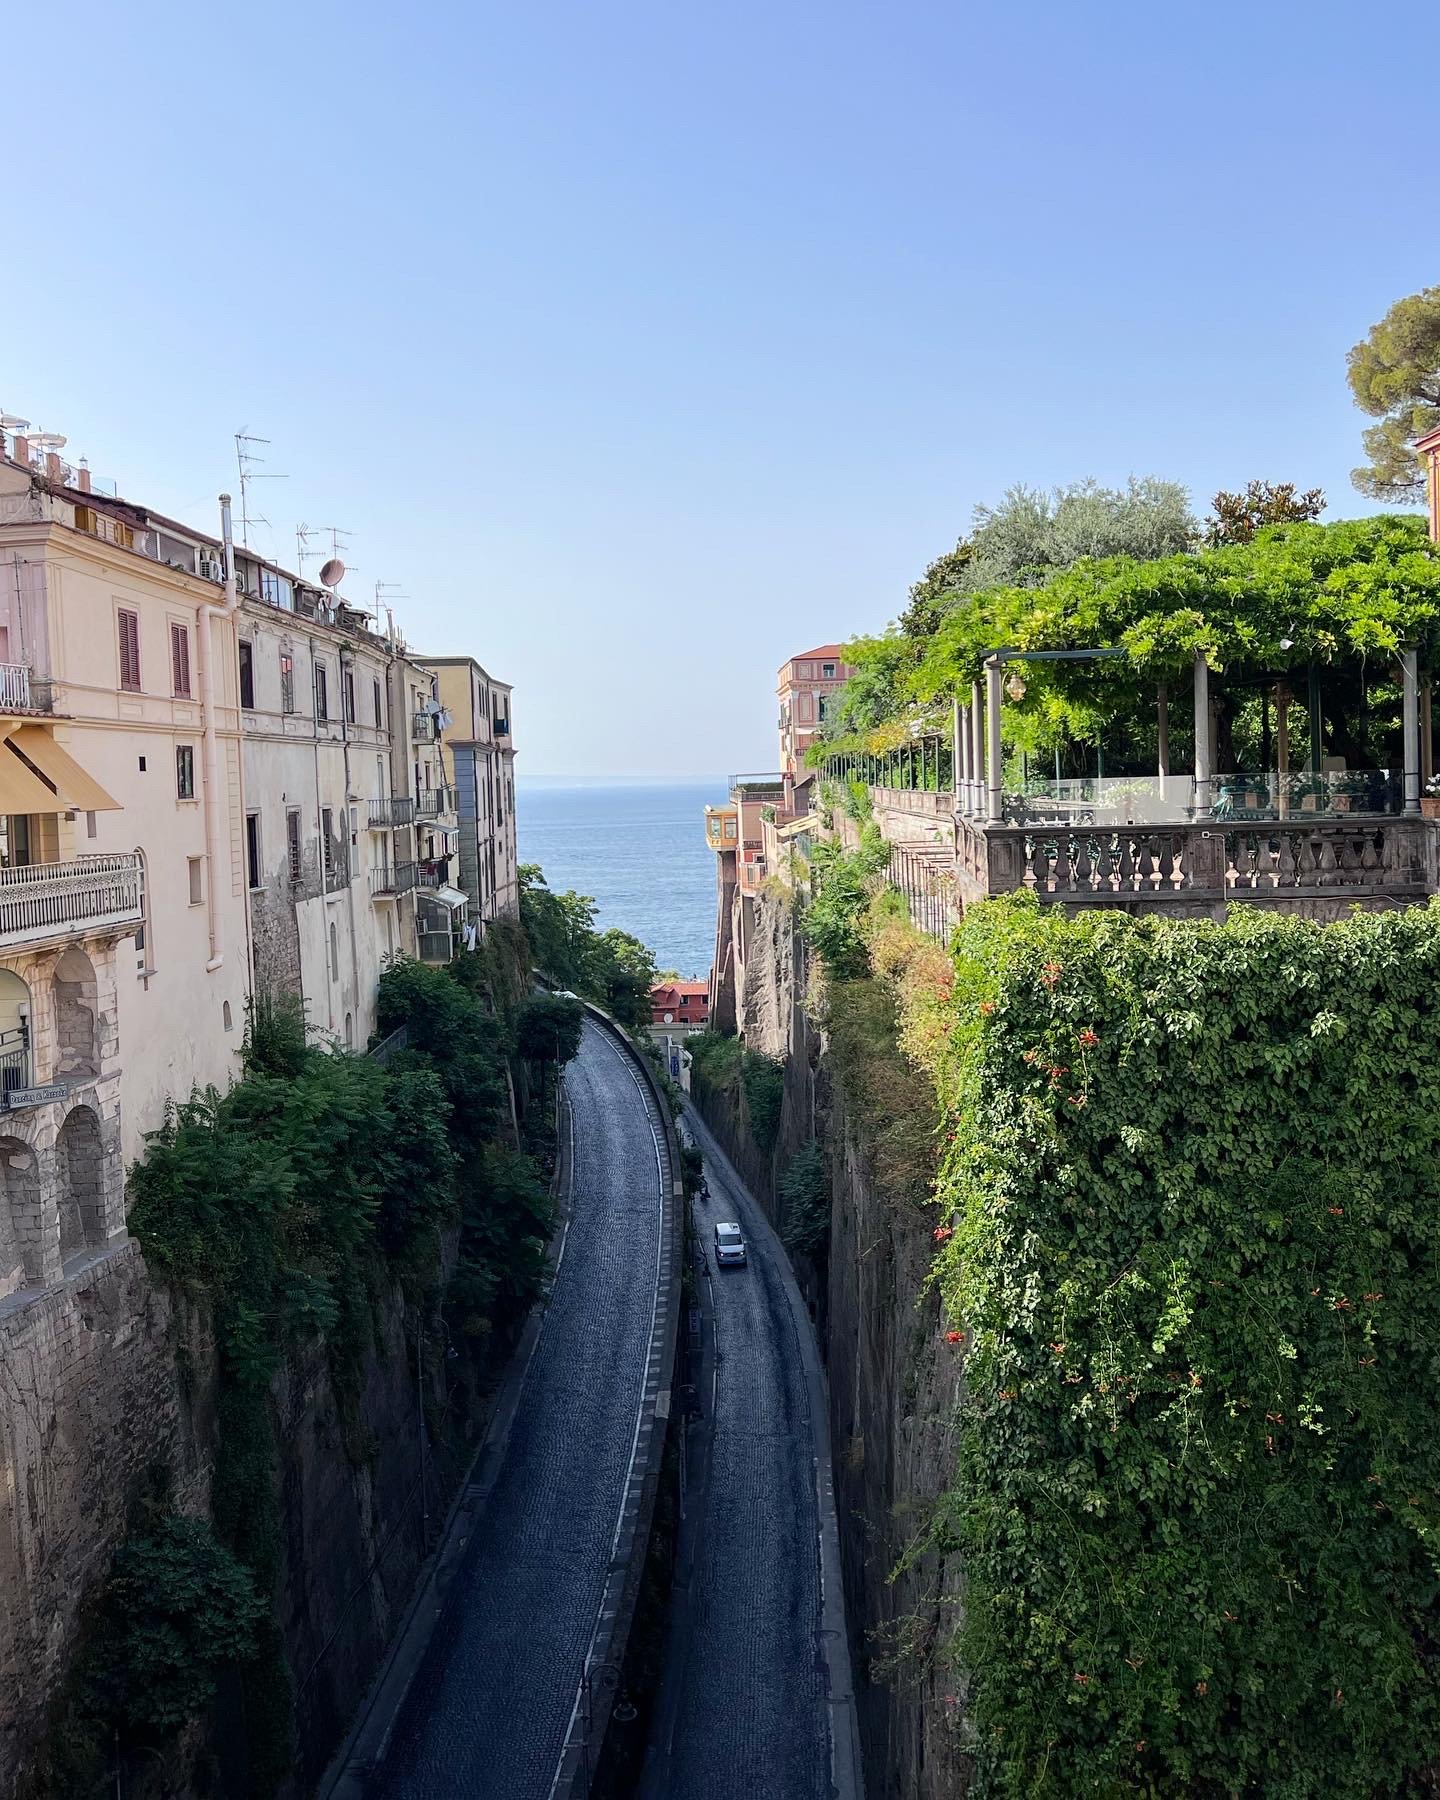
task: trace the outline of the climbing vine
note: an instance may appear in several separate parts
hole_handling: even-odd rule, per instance
[[[935,1265],[963,1394],[960,1460],[928,1541],[963,1558],[969,1592],[954,1653],[964,1670],[982,1792],[1012,1796],[1123,1795],[1394,1796],[1440,1752],[1436,1659],[1440,1597],[1440,1441],[1434,1399],[1440,1363],[1440,908],[1319,925],[1237,908],[1226,925],[1089,917],[1010,900],[979,908],[958,932],[949,1041],[926,1040],[948,1118]]]

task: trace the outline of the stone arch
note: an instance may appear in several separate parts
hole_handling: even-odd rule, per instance
[[[56,964],[53,979],[56,1020],[56,1078],[92,1077],[98,1073],[99,1057],[97,1023],[98,1008],[96,974],[90,959],[82,949],[73,945],[67,948]]]
[[[353,1032],[353,1014],[347,1010],[344,1020],[344,1041],[347,1049],[353,1049],[354,1045]]]
[[[103,1248],[107,1239],[105,1216],[105,1160],[99,1120],[91,1108],[84,1106],[74,1108],[65,1118],[57,1138],[56,1155],[59,1184],[60,1249],[62,1261],[83,1251]]]
[[[33,1148],[13,1136],[0,1136],[0,1295],[11,1293],[22,1286],[44,1282],[53,1252],[47,1257],[46,1227],[40,1166]]]
[[[31,996],[27,983],[13,970],[0,967],[0,1095],[7,1096],[16,1089],[35,1085],[31,1064],[32,1026]]]

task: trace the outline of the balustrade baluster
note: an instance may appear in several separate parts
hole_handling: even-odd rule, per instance
[[[1119,890],[1127,892],[1134,890],[1136,869],[1135,854],[1135,840],[1130,832],[1125,831],[1120,834],[1116,884]]]
[[[1073,883],[1071,876],[1071,847],[1069,835],[1061,826],[1056,833],[1051,886],[1056,891],[1072,888]]]

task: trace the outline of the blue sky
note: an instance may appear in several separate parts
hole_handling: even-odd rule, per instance
[[[6,18],[9,156],[0,296],[0,404],[56,431],[126,493],[201,524],[234,476],[232,433],[243,426],[272,440],[258,501],[276,529],[254,541],[293,565],[296,521],[350,528],[353,599],[395,581],[399,619],[419,648],[471,652],[516,686],[516,743],[525,773],[707,774],[774,761],[774,669],[790,652],[884,624],[926,562],[1008,485],[1151,473],[1186,481],[1198,500],[1255,476],[1324,486],[1334,515],[1368,510],[1348,484],[1362,425],[1344,386],[1344,352],[1397,297],[1440,280],[1434,156],[1418,72],[1440,68],[1440,13],[1423,7],[1384,25],[1371,9],[1333,3],[867,4],[587,5],[118,7],[79,0],[58,24],[32,5]]]

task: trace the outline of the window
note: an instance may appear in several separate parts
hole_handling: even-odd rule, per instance
[[[352,669],[346,668],[342,671],[344,717],[346,722],[353,724],[356,720],[356,701],[354,675]]]
[[[93,811],[87,811],[85,816],[86,822],[86,835],[89,840],[97,837],[97,814]]]
[[[294,690],[294,661],[291,653],[282,651],[279,658],[282,714],[289,715],[295,712]]]
[[[253,710],[255,705],[254,690],[253,646],[249,641],[241,640],[239,646],[239,668],[240,704],[243,709]]]
[[[228,1032],[233,1029],[233,1016],[231,1004],[227,999],[222,1003],[222,1015],[223,1029]]]
[[[836,665],[832,662],[826,662],[821,665],[821,674],[823,679],[831,679],[835,678],[836,672]]]
[[[327,722],[329,717],[328,706],[328,678],[326,666],[317,659],[315,664],[314,675],[315,697],[315,715],[317,722]]]
[[[146,951],[151,937],[149,910],[149,893],[146,858],[143,850],[137,847],[136,854],[137,859],[141,921],[134,934],[138,978],[143,980],[154,971],[148,964]]]
[[[817,718],[819,722],[825,722],[827,718],[827,696],[821,695],[817,697]]]
[[[259,573],[260,597],[269,604],[283,610],[294,611],[293,589],[289,580],[278,573],[262,566]]]
[[[372,683],[373,689],[374,721],[377,728],[383,728],[384,722],[381,684],[378,679]]]
[[[338,981],[339,975],[338,940],[336,923],[332,920],[329,926],[329,941],[331,978]]]
[[[179,745],[176,750],[176,763],[177,799],[190,800],[195,798],[194,773],[194,748],[189,745]]]
[[[327,806],[321,809],[321,838],[322,864],[326,885],[332,885],[335,875],[335,865],[333,835],[333,810]]]
[[[297,882],[301,879],[303,868],[303,860],[301,830],[301,815],[299,809],[292,809],[287,810],[287,851],[289,872],[292,882]]]
[[[189,631],[184,624],[171,623],[170,630],[172,673],[172,692],[175,697],[191,698]]]
[[[245,833],[247,877],[249,886],[252,890],[259,889],[262,885],[261,843],[260,832],[260,815],[254,811],[246,815]]]
[[[122,690],[139,692],[141,688],[141,676],[138,613],[121,608],[118,612],[119,657],[120,686]]]
[[[187,859],[189,890],[189,905],[194,906],[202,905],[204,900],[203,885],[203,859],[199,857],[192,857]]]

